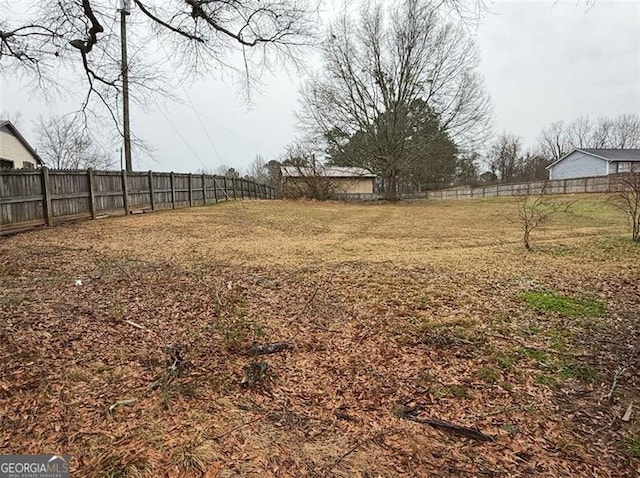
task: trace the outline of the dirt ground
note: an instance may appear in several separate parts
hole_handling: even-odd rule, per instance
[[[624,217],[598,196],[576,196],[572,209],[532,235],[533,251],[525,251],[512,199],[360,204],[267,201],[237,202],[183,210],[68,224],[0,239],[0,454],[55,453],[72,455],[72,476],[111,477],[206,476],[210,477],[275,476],[397,477],[501,476],[631,477],[640,474],[640,380],[637,361],[640,338],[640,245],[631,244]],[[286,349],[273,354],[253,355],[254,346],[278,342]],[[629,421],[621,420],[631,402],[635,403]]]

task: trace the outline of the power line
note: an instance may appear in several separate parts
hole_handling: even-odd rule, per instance
[[[205,170],[207,166],[200,157],[191,145],[181,133],[177,127],[174,124],[168,115],[163,109],[159,102],[156,102],[158,109],[175,132],[181,139],[185,144],[194,156],[200,163]]]
[[[187,146],[188,148],[196,158],[200,162],[204,169],[206,169],[206,164],[202,160],[195,150],[193,149],[191,145],[181,133],[171,120],[167,113],[163,110],[160,104],[156,102],[159,110],[169,124],[176,133]],[[231,199],[226,190],[226,188],[222,188],[222,192],[229,201]],[[218,187],[218,183],[214,176],[214,183],[216,190]]]

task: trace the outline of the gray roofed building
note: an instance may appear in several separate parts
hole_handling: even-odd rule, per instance
[[[549,172],[549,179],[569,179],[585,177],[603,176],[626,172],[640,166],[640,149],[608,149],[578,148],[550,164],[547,168]]]

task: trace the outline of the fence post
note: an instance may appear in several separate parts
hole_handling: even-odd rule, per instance
[[[126,170],[122,170],[122,180],[123,196],[123,200],[125,212],[125,215],[129,215],[130,210],[129,209],[128,187],[127,174]]]
[[[225,175],[223,178],[223,186],[224,196],[225,200],[228,200],[229,194],[228,196],[227,185],[227,178]]]
[[[567,181],[566,177],[563,181],[563,194],[566,194],[567,190]]]
[[[211,176],[213,177],[214,189],[213,188],[214,194],[214,200],[216,204],[218,201],[217,191],[218,187],[218,183],[215,175]]]
[[[53,224],[53,214],[51,202],[51,198],[49,180],[49,171],[48,167],[44,166],[41,170],[41,174],[43,197],[43,204],[45,220],[47,225],[50,226]]]
[[[89,192],[89,203],[91,215],[91,218],[95,220],[97,215],[96,212],[96,208],[94,188],[94,182],[93,169],[89,168],[87,171],[88,182]]]
[[[202,174],[202,183],[203,201],[203,205],[205,205],[207,204],[206,191],[206,174]]]
[[[176,202],[175,197],[176,199],[175,188],[175,181],[174,172],[171,172],[170,175],[171,195],[172,209],[176,209]]]
[[[232,180],[233,196],[234,200],[237,199],[236,188],[236,178],[232,178]]]
[[[153,173],[150,169],[149,173],[149,180],[150,198],[150,202],[152,211],[156,211],[155,196],[155,189],[154,184]]]
[[[243,180],[244,179],[240,178],[240,185],[241,199],[245,200],[244,199],[244,187]]]
[[[189,173],[188,177],[189,191],[189,207],[192,207],[193,205],[193,190],[192,177],[192,173]]]

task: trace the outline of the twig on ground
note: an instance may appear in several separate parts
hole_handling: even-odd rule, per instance
[[[218,440],[244,427],[253,424],[262,420],[266,418],[264,415],[243,423],[242,424],[235,427],[213,438],[213,440]]]
[[[143,326],[137,323],[130,320],[125,319],[124,322],[128,323],[130,325],[139,329],[146,330],[147,330],[146,327]]]
[[[133,281],[133,278],[126,269],[124,269],[120,263],[116,261],[117,262],[114,262],[117,268],[121,270],[127,277],[129,280]]]
[[[396,434],[402,431],[402,428],[398,428],[394,428],[383,430],[371,437],[358,442],[335,460],[327,469],[326,472],[328,474],[337,466],[348,456],[354,452],[359,448],[367,443],[375,441],[385,436]]]
[[[606,396],[607,399],[610,400],[612,399],[614,393],[617,386],[618,380],[623,376],[627,369],[627,367],[622,365],[617,368],[617,369],[614,375],[613,381],[611,386]]]
[[[137,402],[138,400],[137,398],[133,398],[131,399],[119,400],[115,402],[108,407],[108,412],[110,413],[114,411],[117,407],[121,406],[130,405]]]
[[[625,362],[621,363],[618,367],[614,375],[613,381],[609,391],[606,396],[607,399],[611,400],[617,386],[618,382],[629,368],[633,368],[635,364],[639,357],[640,351],[640,343],[633,346]]]
[[[277,353],[286,350],[293,345],[289,342],[278,342],[276,343],[272,343],[257,345],[252,346],[247,353],[250,355],[263,355]]]
[[[633,402],[631,402],[626,410],[626,411],[623,417],[622,416],[622,421],[627,422],[631,421],[630,420],[633,407]]]

